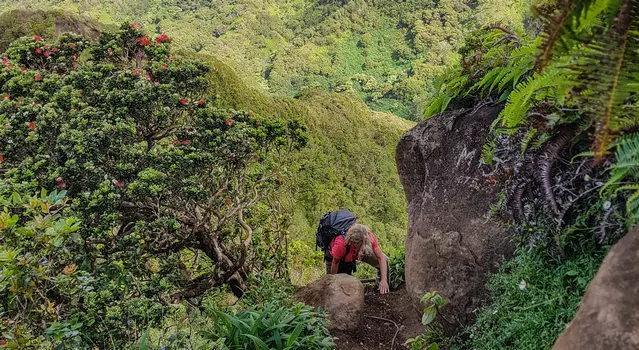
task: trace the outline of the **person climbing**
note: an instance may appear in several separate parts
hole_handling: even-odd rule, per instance
[[[325,260],[326,270],[327,274],[345,273],[351,275],[356,269],[356,261],[360,260],[376,268],[377,272],[376,282],[378,283],[380,294],[385,294],[389,292],[388,263],[388,257],[382,252],[376,237],[367,226],[360,224],[353,224],[347,231],[345,236],[339,235],[333,238],[329,245],[329,250],[330,258]]]

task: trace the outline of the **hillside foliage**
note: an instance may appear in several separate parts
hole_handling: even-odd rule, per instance
[[[119,1],[59,1],[41,0],[18,4],[14,1],[2,0],[0,6],[33,10],[54,8],[85,16],[101,23],[118,24],[122,21],[137,21],[156,34],[167,32],[177,39],[175,44],[183,50],[218,56],[238,72],[243,80],[274,94],[292,97],[309,88],[319,88],[325,91],[356,93],[369,107],[379,111],[387,111],[412,120],[418,119],[422,106],[432,93],[434,79],[458,60],[458,50],[463,42],[464,35],[476,28],[492,24],[523,23],[529,1],[513,1],[506,7],[501,1],[489,0],[474,1],[454,0],[435,1],[429,0],[392,1],[387,0],[309,1],[271,1],[243,0],[239,1],[145,0],[125,2]]]

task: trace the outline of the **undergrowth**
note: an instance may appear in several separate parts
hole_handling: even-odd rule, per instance
[[[455,348],[480,350],[487,349],[548,349],[575,315],[582,296],[604,257],[607,249],[602,248],[595,251],[588,250],[562,261],[539,251],[519,250],[514,259],[505,263],[499,272],[493,275],[488,284],[488,290],[493,299],[479,312],[477,322],[459,336],[467,340],[457,340]]]

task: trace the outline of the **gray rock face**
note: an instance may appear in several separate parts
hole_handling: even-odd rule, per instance
[[[575,317],[567,328],[554,344],[552,350],[585,349],[639,349],[639,226],[635,228],[616,244],[608,254],[588,287]]]
[[[504,230],[496,220],[486,218],[490,205],[496,202],[500,187],[500,179],[490,180],[481,174],[489,169],[479,162],[482,147],[487,139],[489,127],[500,111],[500,107],[482,107],[475,111],[463,110],[438,115],[421,122],[401,138],[396,150],[396,160],[399,174],[408,202],[408,230],[406,244],[406,287],[417,309],[420,297],[428,291],[435,290],[450,303],[443,310],[445,332],[452,333],[460,324],[467,324],[474,319],[473,312],[479,306],[484,294],[484,287],[488,273],[497,269],[502,257],[512,255],[513,247]]]
[[[326,312],[331,322],[330,327],[341,330],[351,330],[358,327],[364,307],[364,285],[355,277],[344,274],[338,274],[334,275],[327,275],[301,289],[296,295],[296,299],[308,305],[318,307],[322,307]]]

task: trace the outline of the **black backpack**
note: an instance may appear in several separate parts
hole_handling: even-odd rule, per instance
[[[348,210],[342,209],[340,210],[326,213],[321,220],[316,235],[316,250],[319,246],[323,251],[325,260],[332,261],[332,257],[329,251],[330,244],[333,239],[339,235],[341,235],[345,238],[346,233],[351,226],[356,222],[356,217]],[[347,245],[346,255],[349,251],[350,245]]]

